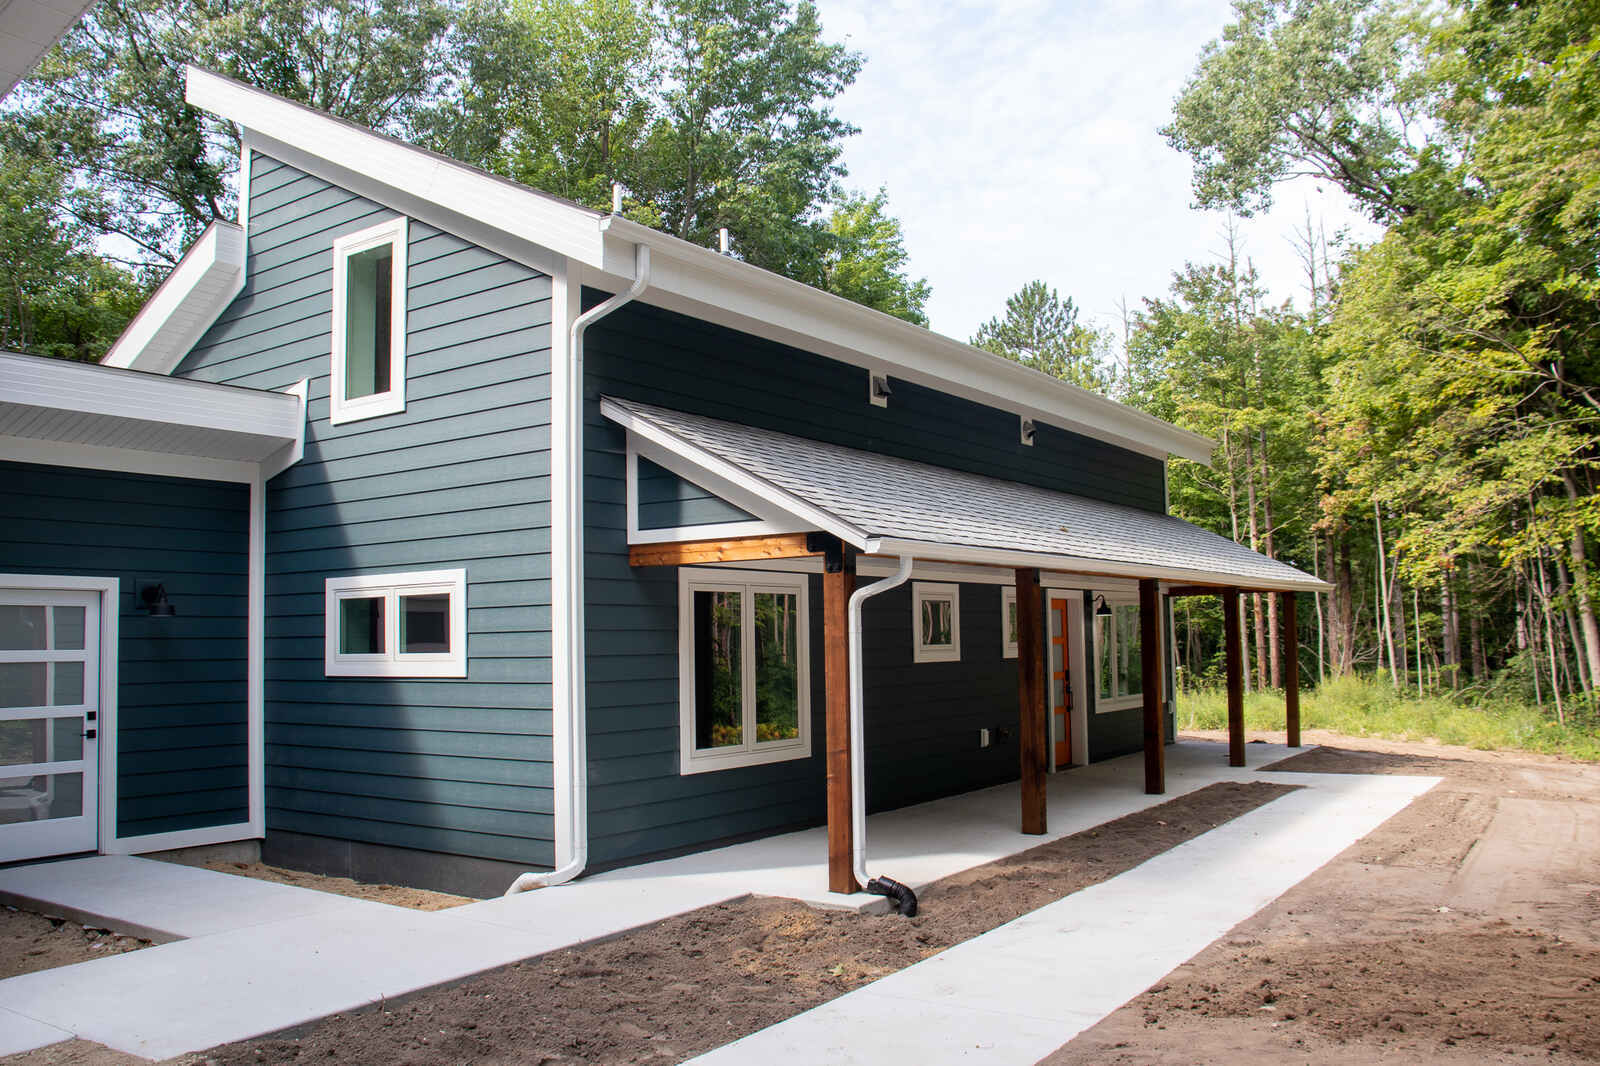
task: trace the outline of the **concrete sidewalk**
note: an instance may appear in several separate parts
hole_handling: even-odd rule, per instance
[[[585,878],[577,884],[430,914],[140,859],[97,858],[0,870],[0,893],[93,915],[113,911],[122,924],[167,930],[188,940],[0,981],[0,1055],[78,1036],[156,1060],[270,1032],[752,893],[792,897],[829,905],[883,904],[877,897],[830,895],[825,886],[826,831],[820,828]],[[1048,838],[1016,832],[1019,802],[1015,784],[873,816],[868,820],[869,868],[915,886],[1142,809],[1216,782],[1258,779],[1253,769],[1229,769],[1222,745],[1188,741],[1168,749],[1168,795],[1143,796],[1138,755],[1051,777]],[[1253,911],[1349,844],[1433,782],[1425,779],[1273,774],[1310,787],[1239,820],[1250,821],[1298,796],[1286,815],[1317,848],[1291,854],[1285,834],[1273,833],[1256,842],[1188,851],[1217,833],[1183,845],[1179,880],[1204,874],[1227,886],[1227,910],[1186,919],[1157,878],[1128,897],[1142,921],[1159,914],[1162,931],[1177,923],[1204,944],[1238,919],[1228,917],[1247,902]],[[1289,754],[1279,746],[1250,745],[1250,764],[1257,767]],[[1093,888],[1018,921],[1006,930],[1069,902],[1072,913]],[[860,994],[885,987],[890,977],[837,1002],[846,1011]],[[1034,942],[1034,950],[1058,963],[1064,953]],[[1121,919],[1107,934],[1115,944],[1130,924]],[[1106,884],[1114,884],[1168,858],[1163,856]],[[996,931],[969,943],[1000,943]],[[881,1020],[911,1015],[873,1012]],[[1164,964],[1139,989],[1171,968]],[[907,1037],[896,1025],[895,1047]]]

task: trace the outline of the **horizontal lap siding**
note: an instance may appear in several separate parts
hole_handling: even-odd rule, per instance
[[[672,568],[631,569],[626,558],[625,433],[598,413],[601,395],[633,399],[828,442],[1027,483],[1160,512],[1164,506],[1162,462],[1042,424],[1033,447],[1019,445],[1017,416],[897,380],[887,409],[868,403],[866,370],[640,304],[632,304],[595,323],[588,331],[585,352],[585,463],[586,581],[592,854],[596,862],[617,862],[655,852],[822,821],[824,792],[820,580],[812,580],[813,757],[804,760],[685,776],[678,773],[677,578]],[[962,586],[963,659],[958,663],[911,663],[910,590],[894,591],[866,608],[868,807],[881,810],[1016,778],[1016,661],[1002,658],[998,587]],[[978,729],[1008,728],[1011,740],[980,749]],[[586,290],[583,302],[592,307],[601,294]]]
[[[399,214],[257,153],[252,156],[247,286],[179,368],[184,376],[275,389],[309,378],[309,424],[304,460],[269,482],[266,681],[268,828],[548,867],[553,864],[550,686],[548,394],[551,279],[413,219],[409,223],[405,412],[335,426],[328,422],[332,241]],[[468,571],[468,676],[464,679],[326,678],[323,660],[324,580],[330,576],[457,568]]]
[[[248,820],[246,636],[249,489],[242,485],[7,463],[0,465],[0,571],[119,578],[117,833],[122,837],[239,823]],[[136,606],[136,585],[162,583],[178,613],[172,618],[153,618]]]
[[[668,529],[678,526],[707,526],[720,522],[748,522],[756,517],[749,512],[741,510],[722,498],[642,457],[639,461],[639,529]]]

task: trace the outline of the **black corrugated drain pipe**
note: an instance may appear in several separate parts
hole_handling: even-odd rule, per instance
[[[907,917],[913,917],[917,914],[918,902],[915,893],[909,886],[887,877],[876,877],[867,882],[866,888],[868,892],[887,897],[898,913]]]

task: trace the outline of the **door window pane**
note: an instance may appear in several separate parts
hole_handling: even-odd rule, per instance
[[[85,636],[86,614],[85,608],[80,606],[55,606],[53,610],[54,645],[55,650],[85,650]]]
[[[85,664],[81,661],[57,661],[53,666],[52,706],[70,706],[84,703],[85,690]]]
[[[74,817],[83,815],[83,775],[78,773],[51,775],[41,775],[29,778],[0,778],[0,824],[8,824]]]
[[[736,591],[696,590],[693,595],[695,674],[696,748],[707,749],[743,744],[742,607],[742,594]]]
[[[791,740],[799,738],[798,633],[798,596],[793,593],[762,593],[754,594],[756,654],[756,742]]]
[[[0,707],[42,706],[46,704],[48,672],[47,664],[42,662],[26,662],[22,663],[0,663]]]
[[[383,654],[385,649],[384,632],[384,598],[380,597],[360,598],[352,597],[341,600],[339,606],[339,648],[341,654]]]
[[[46,607],[34,606],[11,604],[0,604],[0,650],[42,650],[46,648]]]
[[[446,653],[450,651],[449,617],[450,613],[450,596],[446,593],[400,597],[400,652],[408,654]]]
[[[83,758],[84,720],[81,716],[52,719],[29,719],[0,721],[0,776],[4,776],[4,765],[73,761]]]

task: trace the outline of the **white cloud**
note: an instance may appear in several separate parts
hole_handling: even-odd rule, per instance
[[[928,307],[934,329],[963,339],[1003,308],[1005,298],[1033,277],[1044,279],[1105,325],[1115,322],[1118,302],[1162,295],[1185,260],[1210,260],[1220,248],[1221,217],[1190,210],[1190,166],[1158,133],[1203,44],[1215,37],[1230,18],[1227,0],[1062,3],[1045,0],[1001,0],[930,5],[899,0],[822,0],[824,32],[866,54],[866,64],[856,83],[838,100],[838,113],[863,129],[846,147],[851,185],[865,189],[887,186],[891,210],[903,221],[914,272],[928,277],[935,291]],[[1243,226],[1246,249],[1277,299],[1303,298],[1300,268],[1287,238],[1309,204],[1331,232],[1358,220],[1341,194],[1296,184],[1283,189],[1276,210]]]

